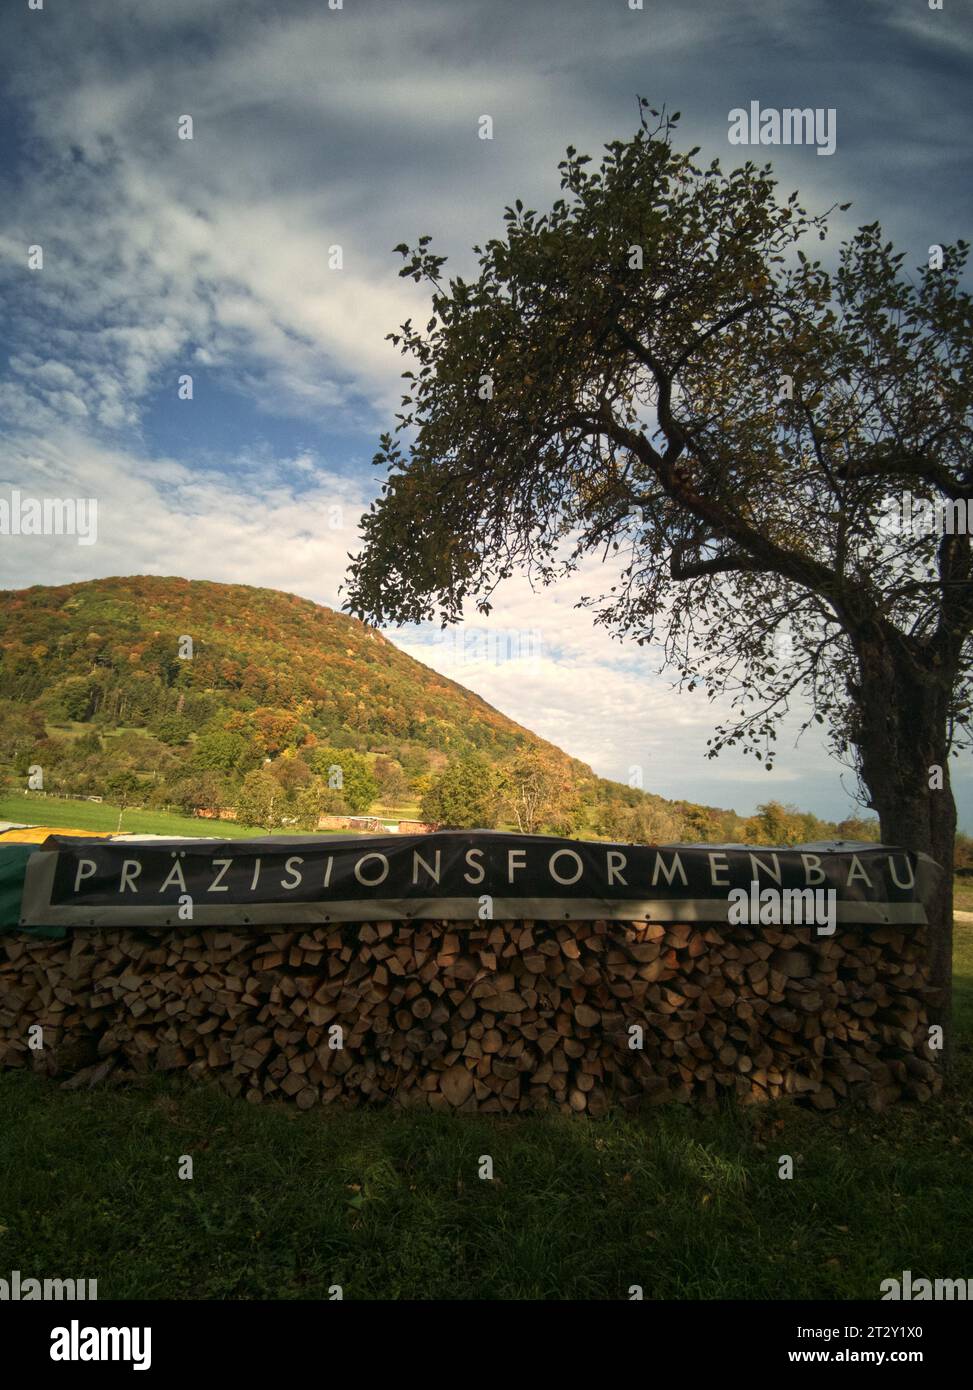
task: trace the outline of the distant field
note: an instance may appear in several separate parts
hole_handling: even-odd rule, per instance
[[[110,804],[21,794],[0,795],[0,820],[50,825],[62,828],[115,833],[119,827],[119,810]],[[133,809],[124,810],[121,819],[121,832],[197,837],[214,836],[228,839],[267,834],[266,830],[229,821],[217,821],[152,810]],[[272,833],[285,835],[299,833],[293,826]],[[325,833],[355,833],[351,832],[320,832]]]
[[[96,726],[89,722],[71,721],[49,723],[45,726],[47,736],[72,740],[79,738],[91,732]],[[112,739],[128,734],[145,735],[146,731],[144,727],[120,725],[109,728],[98,727],[97,731],[102,739]]]

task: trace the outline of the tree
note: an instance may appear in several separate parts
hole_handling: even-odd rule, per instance
[[[807,238],[827,235],[829,211],[812,216],[791,196],[780,198],[768,164],[724,171],[673,149],[674,117],[645,113],[633,139],[610,143],[597,172],[570,146],[560,167],[563,195],[544,216],[517,204],[505,211],[506,233],[480,249],[477,279],[444,281],[444,261],[422,236],[399,273],[431,285],[431,316],[424,331],[407,322],[390,338],[415,359],[395,432],[383,436],[376,460],[389,468],[382,494],[363,520],[364,547],[351,566],[347,607],[370,622],[459,621],[469,600],[487,613],[496,584],[519,569],[547,584],[574,570],[591,554],[615,557],[603,592],[587,598],[598,622],[639,643],[659,642],[679,682],[732,698],[734,715],[711,739],[711,756],[736,741],[770,766],[778,721],[799,697],[855,772],[887,842],[930,853],[946,870],[931,904],[931,966],[943,1021],[948,1015],[952,918],[951,875],[956,814],[949,778],[949,758],[969,742],[972,594],[970,537],[956,528],[892,525],[905,496],[960,509],[973,497],[970,456],[973,301],[960,287],[968,245],[946,245],[911,278],[874,221],[843,242],[833,271],[807,253]],[[411,434],[407,454],[394,436]]]
[[[279,782],[289,800],[293,800],[304,786],[312,780],[312,771],[306,762],[290,750],[270,764],[267,769]]]
[[[369,762],[364,756],[350,750],[318,745],[313,751],[311,761],[314,768],[325,781],[329,790],[337,791],[350,810],[356,814],[366,813],[378,794],[378,786],[373,776]]]
[[[468,753],[450,761],[439,775],[432,780],[421,798],[420,813],[422,820],[452,828],[494,828],[497,820],[497,780],[495,772],[488,762],[478,754]]]
[[[90,718],[92,703],[91,687],[87,678],[79,676],[70,676],[54,692],[55,697],[59,699],[66,719],[74,721],[84,721]]]
[[[158,718],[152,726],[152,732],[161,742],[171,745],[181,745],[187,742],[192,731],[190,721],[182,715],[177,713],[168,713]]]
[[[545,830],[559,834],[570,834],[574,827],[574,819],[579,809],[577,796],[567,765],[539,749],[526,749],[503,769],[504,806],[523,834],[534,834]]]
[[[74,751],[80,756],[98,755],[103,751],[103,743],[101,737],[96,729],[91,728],[74,741]]]
[[[228,803],[229,795],[224,781],[215,771],[204,770],[191,770],[172,784],[164,788],[164,796],[185,813],[194,816],[202,809],[211,810],[218,814]]]
[[[783,805],[774,799],[757,806],[757,813],[748,824],[748,837],[754,843],[776,845],[796,845],[807,839],[806,829],[800,813],[797,808],[791,805]]]
[[[435,783],[439,774],[427,772],[415,777],[413,781],[413,790],[421,811],[422,806]]]
[[[227,730],[218,730],[201,734],[195,743],[192,756],[193,762],[201,768],[226,774],[242,769],[253,762],[255,756],[246,738],[240,733]]]
[[[664,844],[684,839],[684,823],[678,808],[642,795],[634,805],[629,806],[614,800],[608,803],[599,820],[598,829],[614,840],[642,844]]]
[[[285,709],[269,707],[261,707],[256,709],[248,716],[247,723],[253,738],[263,753],[274,756],[303,742],[307,735],[308,730],[293,712]]]
[[[296,822],[299,828],[311,832],[316,831],[322,814],[343,814],[350,810],[341,792],[329,788],[323,778],[315,777],[301,787],[292,804]]]
[[[42,713],[36,709],[17,705],[4,699],[0,704],[0,763],[18,763],[22,757],[26,757],[35,743],[45,738],[45,723]]]
[[[247,774],[237,795],[236,818],[242,824],[256,826],[271,831],[282,824],[285,801],[285,793],[278,780],[264,769],[256,769]]]
[[[105,790],[111,800],[119,809],[118,821],[116,829],[120,831],[124,811],[135,803],[141,784],[137,776],[132,770],[122,769],[112,772],[105,781]]]
[[[684,802],[680,807],[680,836],[691,842],[707,841],[718,837],[714,817],[710,808]]]
[[[837,838],[853,841],[865,841],[878,842],[880,835],[878,822],[874,818],[849,817],[839,823],[836,827],[836,834]]]
[[[408,796],[408,784],[401,765],[396,761],[387,757],[377,757],[372,770],[380,793],[386,805],[395,806]]]
[[[683,836],[683,821],[674,808],[663,804],[656,804],[646,799],[634,808],[631,830],[633,842],[659,844],[681,840]]]

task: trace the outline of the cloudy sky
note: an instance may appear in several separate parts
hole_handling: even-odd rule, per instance
[[[98,543],[79,546],[72,537],[0,537],[0,588],[143,572],[279,587],[334,606],[359,516],[379,486],[370,460],[397,407],[402,361],[384,336],[426,306],[421,289],[398,278],[393,246],[428,232],[455,272],[472,268],[471,246],[500,231],[503,207],[517,198],[543,209],[559,194],[556,166],[568,143],[597,156],[604,142],[633,132],[638,92],[682,112],[681,139],[732,166],[750,154],[727,143],[729,110],[760,105],[835,108],[837,143],[831,156],[803,146],[770,151],[785,189],[799,188],[812,209],[853,201],[833,225],[837,235],[877,217],[915,266],[931,244],[970,235],[971,164],[969,85],[973,28],[962,0],[857,0],[563,0],[342,0],[157,0],[5,0],[0,21],[0,493],[98,499]],[[651,654],[612,642],[573,606],[590,577],[549,592],[511,581],[490,621],[464,644],[421,629],[389,634],[401,645],[606,775],[625,780],[637,765],[648,789],[748,811],[771,795],[837,819],[854,810],[854,777],[826,757],[819,742],[784,731],[774,774],[737,755],[708,762],[704,748],[717,714],[703,697],[675,693]],[[962,823],[973,831],[973,781],[969,759],[956,768]],[[494,139],[477,138],[481,115],[493,117]],[[43,269],[28,269],[28,247],[42,247]],[[193,400],[179,399],[179,379],[192,375]],[[193,139],[178,139],[183,116],[192,116]]]

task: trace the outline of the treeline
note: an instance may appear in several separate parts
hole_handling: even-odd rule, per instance
[[[225,711],[182,745],[173,745],[148,730],[115,730],[95,722],[79,733],[49,733],[41,709],[0,700],[0,762],[12,769],[14,784],[72,797],[98,796],[117,806],[179,811],[189,815],[231,813],[239,822],[271,830],[287,826],[313,832],[323,814],[364,814],[376,807],[417,806],[420,819],[450,828],[495,828],[632,842],[726,842],[794,844],[823,839],[878,840],[878,821],[859,817],[835,823],[770,800],[753,817],[685,801],[673,801],[593,775],[585,766],[539,748],[522,748],[506,759],[489,759],[473,749],[444,760],[415,745],[399,746],[397,754],[358,751],[344,742],[324,742],[297,721]]]
[[[232,812],[241,822],[272,830],[286,824],[313,831],[322,813],[365,813],[379,797],[390,803],[412,795],[411,783],[430,767],[430,758],[420,749],[400,749],[402,761],[382,755],[367,756],[351,748],[321,743],[309,732],[298,747],[289,743],[274,757],[246,723],[240,725],[232,715],[207,727],[183,746],[173,746],[148,731],[116,731],[94,724],[76,736],[48,734],[40,711],[0,701],[0,762],[12,768],[15,785],[67,796],[97,796],[117,806],[179,811],[188,814]]]
[[[449,761],[441,773],[426,780],[420,803],[421,818],[451,828],[511,828],[527,834],[542,833],[640,843],[715,842],[789,845],[836,838],[877,842],[879,834],[876,818],[850,818],[835,824],[776,801],[765,802],[754,816],[742,817],[734,812],[683,801],[672,801],[592,775],[582,775],[539,750],[525,750],[505,763],[492,764],[474,752]]]

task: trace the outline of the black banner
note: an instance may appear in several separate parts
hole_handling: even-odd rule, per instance
[[[799,893],[828,904],[836,922],[909,925],[925,923],[924,903],[938,868],[929,857],[873,844],[813,844],[782,849],[733,845],[628,845],[480,831],[453,831],[425,835],[271,837],[243,840],[80,841],[52,835],[29,861],[21,926],[317,923],[378,920],[585,919],[727,921],[732,898],[746,895],[752,922],[782,920],[758,915],[761,896],[769,893],[771,909]]]
[[[388,1335],[398,1326],[405,1338],[421,1326],[437,1337],[437,1347],[461,1359],[496,1298],[459,1280],[446,1320],[440,1303],[404,1286],[394,1299],[359,1298],[350,1287],[339,1300],[323,1297],[276,1302],[257,1300],[104,1300],[89,1304],[38,1302],[11,1304],[4,1318],[4,1356],[20,1365],[27,1384],[66,1363],[65,1381],[116,1375],[138,1385],[154,1376],[169,1387],[184,1373],[187,1344],[191,1343],[198,1374],[227,1381],[280,1377],[281,1347],[300,1348],[307,1338],[309,1316],[334,1338],[360,1334],[377,1344],[369,1365],[394,1378],[401,1364],[401,1337]],[[850,1364],[923,1369],[949,1376],[965,1352],[968,1322],[966,1301],[889,1303],[881,1300],[749,1301],[635,1299],[623,1280],[614,1298],[603,1292],[586,1300],[537,1295],[507,1302],[508,1316],[521,1322],[526,1336],[536,1331],[539,1313],[553,1332],[554,1363],[545,1348],[546,1363],[568,1370],[568,1353],[579,1316],[610,1334],[621,1328],[650,1335],[663,1319],[670,1338],[693,1347],[693,1366],[717,1374],[725,1371],[728,1356],[735,1355],[748,1374],[760,1368],[776,1376],[796,1364],[825,1364],[840,1372]],[[381,1306],[385,1336],[374,1337],[375,1307]],[[611,1309],[625,1304],[622,1324]],[[699,1337],[700,1318],[706,1318],[707,1336]],[[465,1301],[471,1306],[466,1317],[457,1305]]]

